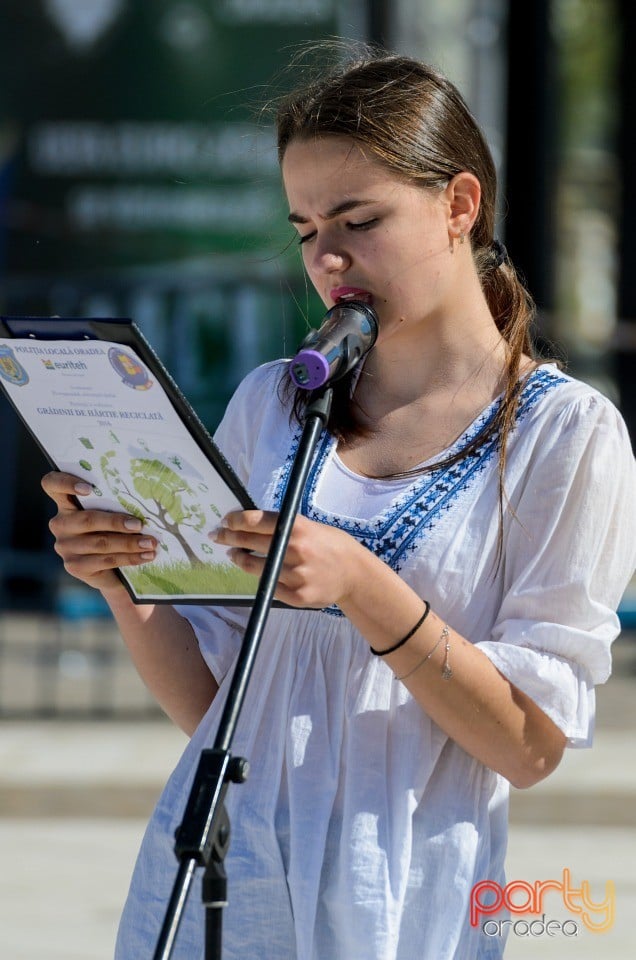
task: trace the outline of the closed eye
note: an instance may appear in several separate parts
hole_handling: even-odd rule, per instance
[[[378,218],[372,218],[368,220],[358,223],[351,223],[351,222],[347,224],[348,229],[352,230],[356,230],[363,231],[371,228],[378,222]]]
[[[374,217],[366,221],[353,223],[354,222],[347,222],[346,227],[352,231],[363,231],[368,230],[378,223],[378,218]],[[313,239],[316,235],[316,231],[313,231],[305,235],[299,237],[298,243],[301,245]]]

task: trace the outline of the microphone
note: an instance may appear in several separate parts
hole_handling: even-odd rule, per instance
[[[376,313],[369,305],[361,301],[351,300],[337,304],[328,311],[320,328],[309,333],[301,343],[299,351],[290,363],[290,376],[296,387],[312,390],[339,379],[351,370],[367,353],[375,343],[378,332],[378,322]]]

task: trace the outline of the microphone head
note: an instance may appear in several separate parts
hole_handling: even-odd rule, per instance
[[[337,304],[328,311],[319,330],[312,330],[304,339],[290,366],[290,377],[296,386],[308,390],[318,389],[329,381],[341,378],[354,367],[374,345],[378,332],[377,316],[371,306],[361,301],[352,300]]]
[[[330,365],[326,357],[318,351],[308,348],[303,348],[294,357],[290,370],[290,376],[295,385],[304,389],[311,390],[316,389],[326,383],[330,374]]]

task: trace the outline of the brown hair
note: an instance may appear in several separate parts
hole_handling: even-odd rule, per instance
[[[529,329],[535,313],[533,300],[494,238],[496,186],[496,170],[487,142],[457,88],[435,69],[414,59],[364,47],[358,55],[350,53],[343,61],[339,45],[334,51],[341,59],[280,102],[277,115],[278,155],[281,162],[289,142],[332,134],[347,136],[366,148],[390,170],[430,189],[442,190],[453,176],[465,170],[475,175],[481,184],[481,205],[469,237],[474,260],[487,303],[508,350],[505,392],[495,420],[486,428],[488,435],[499,435],[500,467],[500,518],[503,513],[503,484],[507,439],[514,424],[520,390],[520,362],[523,354],[535,356]],[[334,401],[328,429],[343,439],[363,432],[351,394],[351,375],[334,385]],[[300,418],[307,399],[306,391],[294,391],[294,413]],[[442,464],[453,462],[469,452],[468,446]],[[485,439],[483,431],[469,446],[472,450]]]

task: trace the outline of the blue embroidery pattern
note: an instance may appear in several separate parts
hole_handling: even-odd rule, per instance
[[[376,517],[366,520],[339,517],[321,510],[314,503],[315,492],[323,469],[335,445],[335,438],[324,430],[310,473],[301,504],[301,513],[311,519],[331,525],[348,532],[398,573],[408,557],[458,498],[485,469],[497,450],[498,432],[492,435],[462,459],[452,465],[432,470],[414,477],[413,483],[399,493],[389,506]],[[530,377],[521,394],[515,422],[520,422],[544,394],[567,379],[550,369],[541,366]],[[484,427],[494,419],[500,406],[499,399],[483,412],[450,449],[446,455],[454,454],[471,442]],[[299,426],[293,437],[290,452],[282,469],[275,494],[276,509],[280,507],[302,431]],[[340,613],[334,607],[325,612]]]

